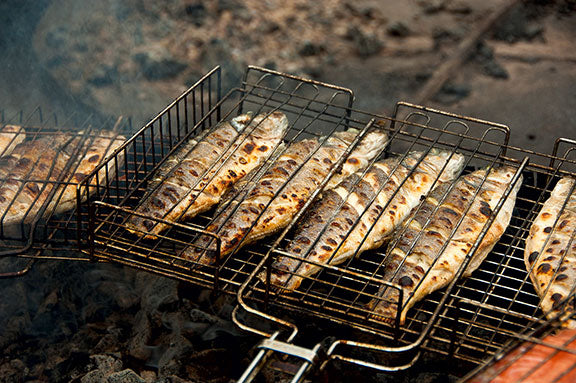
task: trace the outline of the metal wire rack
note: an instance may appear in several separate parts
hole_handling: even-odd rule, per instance
[[[41,258],[54,259],[82,259],[81,255],[74,252],[77,248],[77,229],[76,188],[78,184],[78,178],[87,175],[78,170],[81,162],[95,140],[110,138],[110,146],[104,149],[111,150],[116,141],[122,139],[121,133],[126,135],[130,128],[130,120],[71,114],[63,120],[58,118],[56,114],[48,113],[39,107],[28,114],[22,111],[18,112],[0,111],[0,125],[19,125],[26,131],[21,133],[22,145],[13,147],[15,153],[21,147],[41,140],[49,145],[61,142],[53,157],[24,155],[32,162],[27,163],[25,174],[16,175],[8,171],[0,174],[0,188],[17,187],[14,196],[4,201],[0,218],[0,257],[16,256],[30,258],[30,262],[22,270],[5,273],[0,276],[17,276],[28,271],[33,261]],[[36,197],[21,210],[21,218],[16,221],[11,218],[12,211],[19,203],[18,197],[26,187],[38,191]],[[10,157],[7,151],[2,157],[5,162],[13,161],[17,157]],[[69,206],[65,209],[59,207],[65,203]],[[17,164],[25,164],[21,160]],[[104,130],[108,131],[102,136]]]
[[[334,358],[384,370],[395,370],[410,367],[419,356],[414,355],[425,340],[449,295],[451,288],[432,294],[411,311],[405,324],[401,327],[397,318],[395,325],[382,322],[373,318],[371,310],[365,306],[370,300],[378,299],[377,292],[382,283],[383,263],[385,255],[382,251],[370,251],[339,266],[316,264],[323,269],[318,275],[306,278],[299,289],[288,294],[274,292],[259,274],[271,269],[272,260],[279,255],[295,258],[302,262],[310,262],[301,257],[297,257],[282,250],[290,240],[288,227],[274,243],[257,267],[239,290],[238,297],[241,306],[248,312],[276,323],[280,328],[292,330],[285,342],[292,342],[297,333],[297,328],[291,323],[274,316],[288,309],[326,319],[358,329],[375,336],[379,344],[362,343],[338,339],[329,350],[329,355]],[[462,153],[466,158],[466,168],[470,170],[482,167],[492,168],[504,162],[516,169],[516,175],[494,214],[496,214],[527,163],[527,159],[503,161],[509,130],[500,125],[402,103],[397,108],[395,115],[390,121],[391,144],[388,150],[383,150],[382,157],[393,155],[404,157],[409,150],[421,150],[426,152],[434,148],[442,148],[453,153]],[[364,348],[391,354],[413,353],[403,365],[395,366],[370,363],[345,356],[346,348]],[[237,321],[239,326],[268,337],[275,335]],[[476,245],[481,241],[489,225],[487,225]],[[413,121],[424,118],[422,124]],[[390,283],[390,288],[397,288]]]
[[[490,356],[496,353],[506,345],[510,338],[528,331],[534,331],[546,322],[539,307],[539,299],[531,281],[524,262],[524,254],[525,242],[532,224],[559,178],[565,176],[574,176],[576,168],[576,148],[574,140],[558,139],[552,153],[547,155],[532,155],[534,162],[526,167],[524,174],[524,182],[520,190],[510,226],[498,245],[475,273],[457,285],[427,343],[424,348],[467,361],[474,365],[482,363]],[[526,153],[526,151],[515,148],[511,151]]]
[[[214,287],[226,292],[235,292],[255,265],[255,260],[264,250],[256,246],[217,265],[201,268],[192,261],[187,261],[178,256],[184,247],[200,234],[206,234],[205,228],[210,221],[212,212],[200,215],[191,222],[176,223],[160,220],[155,221],[167,223],[168,229],[155,240],[146,240],[130,234],[126,229],[127,217],[140,214],[133,209],[145,193],[152,175],[157,174],[167,160],[192,138],[200,134],[221,120],[227,120],[248,110],[256,114],[281,111],[287,115],[290,125],[283,139],[288,142],[298,139],[322,137],[353,126],[359,128],[361,136],[366,133],[366,123],[352,122],[349,118],[353,95],[349,90],[254,67],[248,68],[241,88],[234,88],[223,97],[220,93],[220,68],[218,67],[205,76],[142,129],[120,149],[119,153],[126,159],[114,175],[98,176],[95,171],[93,178],[88,177],[81,187],[83,196],[90,192],[94,197],[86,200],[82,205],[90,218],[86,223],[88,241],[84,243],[83,251],[94,258],[114,261],[195,283],[201,286]]]
[[[270,350],[293,342],[298,332],[296,324],[277,318],[296,313],[323,319],[360,331],[373,341],[368,342],[337,340],[328,350],[328,357],[387,370],[406,368],[413,364],[422,349],[478,364],[501,347],[508,336],[539,325],[537,299],[522,262],[523,241],[530,224],[558,175],[571,173],[567,166],[574,162],[558,156],[557,151],[570,142],[561,140],[553,154],[542,154],[508,145],[509,129],[505,126],[406,103],[398,103],[392,118],[353,109],[353,94],[350,90],[257,67],[249,67],[241,85],[222,96],[220,85],[221,69],[217,67],[201,79],[124,144],[109,161],[98,168],[79,186],[81,200],[77,226],[82,250],[91,259],[117,262],[227,293],[238,294],[241,308],[261,319],[267,318],[289,333],[281,343],[279,334],[264,348]],[[125,230],[127,217],[141,215],[134,210],[152,183],[152,179],[178,150],[219,122],[248,111],[256,114],[282,111],[291,122],[283,141],[290,143],[305,138],[320,139],[351,128],[357,129],[360,139],[373,128],[388,132],[390,141],[371,162],[392,156],[404,156],[411,150],[429,151],[438,148],[466,156],[466,173],[482,167],[511,166],[516,169],[515,184],[522,173],[524,181],[519,191],[511,223],[499,242],[483,264],[471,277],[431,295],[412,309],[404,325],[382,323],[373,319],[364,304],[375,297],[381,282],[383,251],[369,251],[342,265],[323,265],[320,273],[306,279],[300,288],[292,294],[278,294],[259,278],[289,243],[292,228],[302,215],[298,214],[281,234],[246,247],[226,258],[217,257],[216,265],[202,266],[180,257],[180,252],[200,235],[210,236],[218,243],[219,237],[205,230],[213,218],[213,210],[198,216],[190,222],[173,222],[155,219],[166,224],[168,229],[154,239],[144,239]],[[411,354],[394,366],[367,363],[349,355],[359,349],[385,353]],[[241,327],[270,338],[275,334],[247,323],[236,314],[235,321]],[[312,354],[291,344],[296,356],[307,355],[306,364],[311,365]],[[321,186],[302,208],[303,213],[315,197],[323,191]],[[275,154],[281,154],[285,149],[279,147]],[[270,352],[262,351],[262,360]],[[107,171],[113,162],[114,172]],[[358,139],[349,150],[358,146]]]

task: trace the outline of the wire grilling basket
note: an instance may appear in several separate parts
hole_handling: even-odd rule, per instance
[[[129,120],[120,119],[104,119],[93,116],[71,115],[60,121],[55,114],[48,113],[37,107],[32,113],[0,111],[0,127],[12,125],[24,129],[12,136],[6,150],[2,153],[3,171],[0,175],[0,188],[2,192],[2,206],[0,214],[0,257],[15,256],[29,258],[30,262],[22,271],[2,274],[2,276],[18,275],[28,270],[33,260],[41,258],[58,259],[80,259],[81,255],[75,255],[71,250],[77,250],[77,203],[76,188],[80,179],[87,175],[86,168],[82,166],[94,143],[109,140],[109,145],[102,149],[108,151],[113,149],[113,144],[129,131]],[[55,152],[51,156],[32,146],[40,142],[48,143],[45,147]],[[102,161],[101,157],[93,157],[91,162]],[[32,196],[23,204],[23,196]],[[14,168],[9,167],[11,163],[15,164]]]
[[[550,156],[508,146],[509,129],[505,126],[406,103],[398,103],[391,118],[353,109],[354,93],[347,89],[256,67],[249,67],[240,87],[223,94],[220,85],[221,69],[217,67],[206,75],[119,148],[109,160],[91,173],[79,186],[79,212],[76,225],[82,252],[91,259],[116,262],[238,296],[239,304],[233,319],[239,326],[268,338],[262,352],[243,378],[248,380],[272,351],[293,355],[305,361],[297,375],[302,375],[317,358],[320,346],[306,349],[293,345],[298,331],[296,324],[279,318],[296,314],[328,321],[360,332],[367,341],[337,339],[327,349],[328,360],[337,359],[383,370],[398,370],[412,366],[422,349],[478,364],[501,348],[509,336],[541,325],[538,299],[523,263],[522,251],[529,227],[559,174],[573,174],[572,161],[558,156],[559,147],[572,144],[563,139]],[[451,156],[464,155],[464,175],[482,168],[490,170],[505,164],[513,168],[513,177],[473,246],[466,261],[456,272],[457,278],[446,288],[430,295],[411,309],[404,324],[397,317],[391,322],[380,322],[366,304],[379,299],[378,290],[383,285],[400,291],[398,286],[383,280],[384,248],[360,253],[341,264],[317,264],[284,251],[292,240],[293,232],[315,198],[325,192],[329,178],[341,171],[346,159],[371,131],[387,133],[388,142],[369,163],[395,156],[404,160],[412,150],[427,153],[441,148]],[[136,210],[140,202],[157,183],[155,179],[191,140],[202,135],[219,122],[227,121],[247,111],[268,115],[279,110],[287,116],[290,125],[282,138],[284,144],[274,147],[272,158],[283,154],[289,144],[309,138],[324,140],[354,128],[358,136],[339,157],[319,187],[307,200],[298,214],[276,235],[234,251],[228,256],[220,256],[221,237],[206,229],[217,213],[212,210],[200,214],[192,220],[175,222],[151,217]],[[511,222],[499,242],[477,271],[468,279],[458,280],[513,188],[520,183],[520,175],[524,179],[518,195]],[[300,288],[288,293],[272,288],[269,281],[274,262],[280,255],[318,267],[319,273],[304,278]],[[183,250],[203,236],[211,239],[217,250],[214,264],[206,265],[181,257]],[[139,216],[164,225],[168,228],[151,240],[129,230],[128,219]],[[352,356],[357,350],[402,356],[394,361],[367,362]],[[259,319],[266,318],[281,330],[288,329],[288,335],[262,329],[243,317],[245,312]],[[253,184],[273,163],[268,161],[260,173],[248,173],[245,189],[235,191],[238,195],[249,192]],[[403,304],[401,295],[398,306]]]
[[[477,271],[469,278],[462,280],[456,287],[433,332],[426,347],[476,364],[483,363],[487,356],[494,355],[514,336],[536,330],[546,322],[539,305],[540,301],[529,275],[524,260],[524,250],[530,229],[536,217],[559,179],[566,176],[574,177],[576,169],[576,148],[574,140],[560,139],[556,143],[552,154],[533,156],[533,163],[526,168],[524,182],[519,192],[515,209],[510,226],[498,245]]]

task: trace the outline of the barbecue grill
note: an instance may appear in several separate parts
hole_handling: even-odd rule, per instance
[[[0,214],[0,257],[18,257],[30,259],[23,269],[0,274],[1,277],[17,276],[28,271],[35,260],[44,259],[77,260],[90,260],[76,251],[77,247],[77,212],[76,208],[61,214],[55,214],[54,210],[46,211],[51,201],[60,201],[66,186],[75,186],[79,183],[74,176],[80,163],[73,160],[83,156],[90,145],[97,138],[102,137],[100,132],[105,129],[114,131],[118,135],[122,134],[127,135],[131,129],[129,119],[100,118],[93,115],[84,117],[72,114],[63,120],[59,120],[56,114],[47,112],[38,106],[32,113],[0,111],[0,124],[16,124],[24,127],[26,140],[30,141],[45,137],[55,137],[64,134],[69,138],[66,145],[71,157],[58,177],[51,176],[51,170],[54,166],[56,159],[54,159],[45,178],[35,180],[31,173],[40,164],[34,163],[31,171],[22,178],[8,180],[6,177],[0,177],[0,186],[4,186],[9,181],[21,181],[19,193],[27,182],[34,182],[42,192],[48,191],[49,195],[44,202],[36,198],[28,208],[20,224],[8,224],[8,209],[12,207],[16,200],[10,201],[8,208]]]
[[[502,348],[510,335],[519,334],[525,328],[533,330],[545,322],[539,315],[538,300],[523,264],[523,243],[531,223],[559,175],[574,174],[574,160],[567,158],[574,148],[569,148],[563,156],[557,155],[562,147],[575,144],[569,140],[559,140],[551,155],[508,146],[510,130],[504,125],[401,102],[389,116],[353,109],[354,95],[351,90],[266,69],[250,66],[247,70],[240,86],[222,94],[220,67],[213,69],[129,139],[78,185],[78,210],[52,226],[54,234],[36,242],[54,248],[76,241],[83,256],[66,258],[118,263],[210,288],[215,292],[236,295],[239,303],[232,318],[239,327],[265,337],[259,353],[241,380],[248,381],[254,377],[270,355],[276,353],[294,356],[303,362],[294,375],[297,382],[316,362],[337,360],[386,371],[406,369],[413,365],[423,350],[458,358],[475,366]],[[290,142],[312,137],[322,140],[338,131],[357,129],[358,137],[328,175],[334,173],[370,129],[378,129],[389,133],[389,142],[371,162],[391,156],[405,157],[409,151],[418,150],[428,153],[433,147],[464,155],[466,160],[465,174],[477,169],[506,165],[516,169],[514,177],[470,252],[469,261],[507,197],[522,174],[524,181],[519,192],[511,223],[498,244],[478,270],[470,278],[460,281],[456,278],[450,286],[429,296],[410,310],[405,323],[385,323],[374,319],[365,303],[378,298],[378,289],[382,284],[399,291],[398,286],[381,280],[384,250],[366,252],[341,265],[318,264],[322,272],[306,279],[297,291],[287,295],[272,289],[269,282],[274,260],[279,255],[291,257],[303,262],[311,262],[283,251],[291,239],[291,231],[316,196],[322,193],[329,177],[322,183],[288,227],[270,241],[247,246],[226,258],[218,257],[215,266],[203,266],[178,256],[184,247],[201,236],[209,236],[220,248],[218,235],[205,231],[213,212],[203,213],[190,222],[172,222],[146,217],[167,224],[168,229],[153,240],[140,238],[126,230],[127,218],[135,215],[144,216],[134,210],[150,185],[155,172],[190,139],[201,134],[217,123],[248,111],[258,114],[282,111],[291,123],[283,141]],[[300,347],[297,337],[302,318],[314,318],[348,328],[359,334],[354,340],[342,339]],[[459,277],[466,267],[466,263],[457,271]],[[278,147],[275,154],[281,154],[285,148]],[[68,242],[57,241],[62,235]],[[373,353],[379,358],[365,358]]]
[[[561,138],[556,141],[551,155],[531,153],[532,162],[525,170],[524,182],[519,192],[515,210],[510,226],[498,245],[481,266],[471,277],[461,281],[455,288],[450,301],[447,305],[432,333],[427,347],[457,357],[475,364],[482,363],[488,355],[493,355],[507,343],[509,338],[528,331],[534,331],[546,322],[539,307],[539,299],[530,279],[524,263],[524,247],[531,225],[559,178],[563,176],[574,176],[576,168],[576,141]],[[524,149],[513,148],[508,151],[527,153]],[[453,333],[452,337],[447,335]]]

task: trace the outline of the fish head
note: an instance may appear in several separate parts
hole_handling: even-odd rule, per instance
[[[465,158],[462,154],[452,151],[433,148],[426,157],[426,163],[437,171],[437,175],[442,171],[439,177],[439,182],[450,182],[456,179],[461,172],[463,171],[465,163]]]
[[[388,143],[388,134],[382,130],[375,128],[371,128],[367,133],[358,145],[357,150],[358,155],[366,158],[371,159],[377,156],[385,147]]]
[[[283,113],[278,111],[275,111],[270,113],[263,113],[258,115],[251,121],[250,126],[255,128],[255,134],[264,138],[276,138],[281,137],[288,127],[289,123],[287,116]]]
[[[230,120],[230,124],[231,124],[233,128],[240,132],[249,125],[252,120],[253,114],[253,112],[249,112],[240,115]]]
[[[517,169],[511,166],[499,166],[501,167],[494,168],[489,172],[488,179],[493,181],[506,184],[510,183],[517,171]]]

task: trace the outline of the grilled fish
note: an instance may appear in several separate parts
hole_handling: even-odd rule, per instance
[[[403,160],[392,158],[375,163],[363,176],[361,172],[352,175],[334,189],[327,192],[314,206],[295,234],[286,252],[320,263],[337,265],[362,252],[382,246],[394,230],[420,201],[421,196],[427,194],[437,179],[441,182],[453,181],[463,168],[464,157],[460,154],[432,149],[428,155],[423,152],[411,152]],[[289,292],[298,288],[304,278],[315,274],[321,270],[320,266],[283,255],[272,265],[271,283]]]
[[[524,258],[526,266],[537,293],[541,300],[540,305],[545,314],[550,318],[556,316],[560,310],[557,306],[569,296],[573,296],[576,284],[576,180],[568,176],[559,180],[531,227],[526,243]],[[572,320],[566,322],[566,327],[576,329],[576,321]],[[569,312],[574,312],[573,300],[569,308]]]
[[[427,295],[446,286],[450,283],[468,255],[470,250],[514,176],[516,170],[511,167],[499,167],[488,172],[484,169],[460,177],[452,189],[449,184],[443,184],[433,190],[411,219],[407,221],[392,240],[385,259],[383,280],[396,284],[403,290],[403,299],[400,315],[400,323],[404,323],[407,311],[417,302],[421,300]],[[477,269],[507,228],[513,211],[517,192],[522,182],[521,178],[510,193],[464,272],[464,276],[468,276]],[[373,310],[375,319],[392,322],[398,313],[399,290],[382,285],[378,294],[382,298],[374,300],[368,304],[368,308]],[[444,202],[439,203],[447,192]]]
[[[274,112],[269,115],[262,114],[257,116],[250,122],[250,115],[237,116],[231,123],[226,122],[221,124],[212,132],[204,137],[169,174],[162,182],[155,181],[156,188],[150,191],[134,211],[160,219],[175,221],[182,218],[187,219],[208,210],[219,201],[228,188],[266,160],[280,143],[288,125],[287,117],[282,112]],[[157,223],[150,219],[142,218],[134,215],[129,218],[127,224],[128,230],[146,238],[153,238],[167,227],[164,223]]]
[[[207,230],[218,234],[221,239],[220,255],[226,256],[236,249],[277,232],[288,225],[292,219],[322,182],[359,133],[355,130],[351,129],[347,131],[335,133],[321,144],[315,139],[302,140],[291,145],[257,182],[246,198],[237,198],[208,226]],[[332,187],[342,178],[359,169],[365,168],[368,164],[383,148],[387,141],[387,134],[376,130],[368,132],[346,160],[340,172],[335,173],[326,186],[328,188]],[[210,237],[204,236],[184,250],[182,256],[205,265],[212,265],[215,261],[216,245]]]
[[[68,184],[59,188],[50,204],[46,210],[46,214],[60,214],[74,208],[77,202],[77,185],[101,163],[121,145],[125,142],[126,138],[123,136],[111,131],[99,131],[97,137],[86,139],[77,154],[78,158],[72,166],[74,173],[65,176],[62,180]],[[106,176],[113,178],[116,171],[116,164],[112,163],[98,171],[100,183],[104,181]],[[118,162],[122,162],[123,152],[120,152],[117,158]],[[96,178],[92,178],[91,186],[96,185]]]
[[[55,137],[45,137],[32,141],[26,141],[16,146],[11,155],[3,157],[3,162],[12,164],[0,176],[0,221],[4,226],[20,222],[24,219],[32,219],[42,206],[55,184],[51,182],[35,182],[38,180],[55,181],[62,175],[68,162],[71,158],[71,151],[74,147],[74,141],[79,139],[62,134]]]
[[[0,156],[4,156],[9,155],[16,146],[22,142],[25,138],[25,130],[21,126],[13,125],[5,125],[0,127]]]

